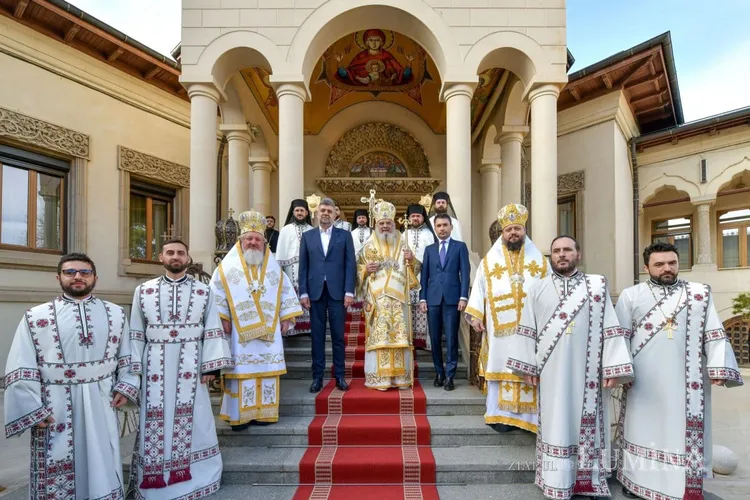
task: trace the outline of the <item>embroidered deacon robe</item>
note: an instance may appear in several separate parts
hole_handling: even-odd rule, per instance
[[[417,228],[409,228],[402,235],[401,239],[404,246],[408,245],[415,255],[414,273],[419,277],[426,247],[434,243],[435,239],[434,234],[424,225]],[[410,292],[410,298],[413,334],[413,343],[415,347],[420,348],[431,349],[431,344],[428,326],[427,313],[419,311],[419,289],[412,289]]]
[[[351,231],[355,253],[355,258],[358,256],[362,248],[369,238],[373,231],[370,227],[366,226],[359,226]]]
[[[660,286],[650,282],[638,284],[623,291],[616,305],[616,310],[620,323],[627,332],[636,376],[634,384],[624,389],[616,441],[622,454],[618,463],[618,478],[627,489],[643,498],[702,500],[703,477],[712,477],[711,400],[711,379],[725,380],[727,388],[742,385],[743,381],[737,367],[736,359],[714,306],[709,286],[679,280],[671,286]]]
[[[374,232],[359,254],[357,265],[357,293],[364,298],[365,323],[366,331],[365,374],[365,387],[385,390],[392,387],[407,388],[413,384],[413,368],[411,326],[409,319],[407,287],[419,290],[420,286],[413,269],[413,265],[407,266],[404,260],[401,240],[397,239],[395,245],[382,244]],[[376,262],[380,264],[379,270],[371,274],[367,274],[366,267],[369,262]]]
[[[611,435],[608,413],[610,390],[602,388],[602,379],[617,379],[619,384],[629,382],[633,375],[633,368],[623,331],[620,327],[603,275],[586,275],[579,271],[569,278],[554,274],[536,282],[529,289],[519,325],[508,347],[508,367],[519,375],[539,376],[538,426],[536,483],[548,499],[567,500],[574,495],[609,496],[607,478],[610,469]]]
[[[277,246],[277,250],[275,256],[276,261],[286,275],[291,281],[294,291],[299,299],[299,258],[301,243],[301,238],[303,233],[314,228],[307,223],[301,224],[297,224],[293,222],[284,226],[280,231]],[[309,334],[311,330],[310,314],[308,309],[302,309],[302,314],[298,317],[294,328],[283,334],[285,336],[291,336],[301,334]]]
[[[480,263],[473,284],[466,310],[466,314],[483,322],[485,327],[479,358],[479,374],[485,378],[487,398],[485,420],[487,424],[505,424],[536,432],[537,428],[537,388],[524,384],[522,378],[512,372],[507,366],[509,342],[520,319],[525,297],[532,282],[547,276],[549,263],[527,236],[525,244],[519,252],[508,252],[500,237]]]
[[[114,390],[126,396],[134,403],[139,404],[139,377],[128,370],[131,360],[128,326],[123,308],[91,296],[83,300],[73,300],[64,296],[30,309],[19,324],[9,352],[5,375],[5,431],[7,439],[31,430],[31,456],[29,497],[33,499],[120,499],[124,497],[123,474],[119,442],[118,419],[115,409],[110,406]],[[42,429],[36,425],[52,416],[55,422]]]
[[[219,490],[222,466],[208,386],[200,382],[201,376],[232,367],[231,354],[219,318],[213,295],[208,286],[187,275],[176,281],[163,276],[140,284],[135,291],[131,310],[130,331],[132,350],[130,372],[142,376],[140,420],[131,469],[130,489],[135,491],[136,498],[154,499],[191,497],[199,498]]]
[[[457,218],[451,217],[452,229],[450,237],[454,240],[463,242],[461,229],[461,225]],[[435,219],[436,215],[430,216],[430,222],[433,228],[435,227]]]
[[[231,347],[234,369],[224,371],[224,389],[220,417],[234,426],[244,424],[251,421],[278,422],[279,390],[279,376],[286,373],[286,369],[280,325],[281,321],[294,319],[302,314],[302,309],[290,280],[267,249],[262,266],[248,266],[243,256],[239,241],[228,253],[214,272],[211,283],[216,298],[219,316],[232,324]]]

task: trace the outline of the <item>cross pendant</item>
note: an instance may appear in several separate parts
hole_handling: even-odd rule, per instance
[[[568,326],[566,330],[566,334],[568,335],[572,334],[573,329],[575,326],[575,321],[571,321]]]
[[[673,330],[675,325],[673,324],[673,320],[668,318],[665,328],[667,331],[667,338],[669,339],[673,339]]]

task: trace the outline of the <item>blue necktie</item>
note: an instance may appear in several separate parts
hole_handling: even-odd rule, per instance
[[[446,241],[442,241],[441,243],[441,247],[439,255],[441,267],[445,267],[446,253]]]

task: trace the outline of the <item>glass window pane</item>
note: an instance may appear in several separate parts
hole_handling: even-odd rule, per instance
[[[163,238],[162,235],[166,233],[168,228],[168,210],[169,204],[166,202],[158,200],[153,200],[153,219],[152,223],[153,227],[153,237],[151,242],[152,248],[152,260],[158,260],[158,255]]]
[[[2,227],[0,237],[0,242],[12,245],[28,246],[28,197],[29,193],[28,180],[28,171],[3,164],[2,177]]]
[[[575,238],[575,202],[572,200],[561,203],[558,203],[558,235],[568,235]]]
[[[61,249],[61,218],[62,196],[62,178],[39,173],[37,175],[37,210],[36,233],[36,247],[41,248],[59,250]]]
[[[723,214],[719,217],[720,223],[724,224],[729,223],[734,223],[750,221],[750,209],[741,209],[727,212]]]
[[[679,262],[680,268],[684,269],[688,269],[691,267],[690,256],[691,242],[691,238],[689,234],[681,234],[673,236],[673,244],[677,249],[679,253]]]
[[[739,229],[723,229],[722,232],[723,267],[727,268],[732,267],[739,267],[740,263],[739,246],[740,241],[739,238]]]
[[[129,232],[129,245],[130,249],[129,253],[131,259],[146,259],[146,232],[147,228],[146,221],[146,197],[131,193],[130,197]]]

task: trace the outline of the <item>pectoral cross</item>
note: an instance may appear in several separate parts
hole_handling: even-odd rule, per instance
[[[568,335],[572,334],[573,329],[575,326],[575,321],[571,321],[568,326],[566,330],[566,334]]]
[[[375,195],[377,190],[371,189],[369,198],[367,197],[361,197],[361,202],[368,204],[368,210],[370,227],[373,228],[374,226],[373,215],[373,211],[376,201]]]
[[[667,320],[665,327],[667,331],[667,338],[669,339],[673,339],[673,331],[676,326],[673,319],[671,318]]]

